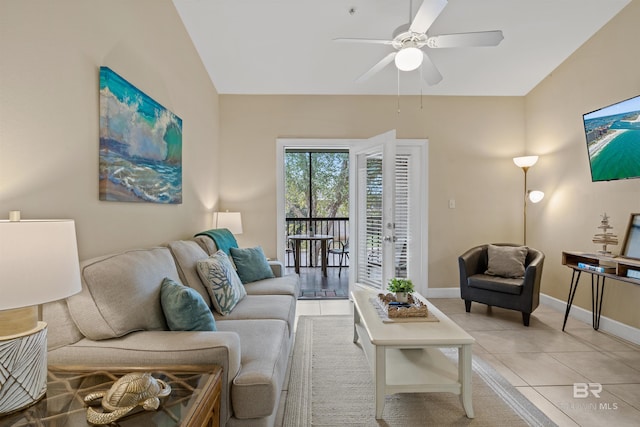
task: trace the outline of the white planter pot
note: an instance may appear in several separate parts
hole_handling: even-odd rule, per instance
[[[395,292],[395,297],[397,302],[404,302],[404,303],[408,302],[409,293],[405,292]]]

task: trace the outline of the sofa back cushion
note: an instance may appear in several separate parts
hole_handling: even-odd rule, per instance
[[[120,337],[134,331],[145,330],[166,330],[167,328],[160,301],[160,293],[161,285],[165,277],[179,282],[178,273],[172,255],[167,247],[134,250],[85,261],[81,264],[82,288],[81,292],[68,298],[67,303],[72,317],[81,332],[89,339],[98,340]]]
[[[169,243],[168,246],[175,260],[179,275],[182,283],[196,290],[203,298],[209,307],[213,307],[209,294],[200,277],[197,270],[197,261],[210,257],[201,246],[194,240],[187,240],[185,241],[174,241]]]
[[[200,235],[194,237],[194,241],[203,248],[204,251],[210,256],[216,253],[218,249],[213,239],[207,236]]]
[[[42,318],[47,324],[47,347],[48,351],[54,350],[78,342],[84,337],[71,317],[67,306],[67,302],[65,299],[47,303],[42,305]]]

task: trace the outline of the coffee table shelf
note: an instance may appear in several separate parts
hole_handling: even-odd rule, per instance
[[[82,398],[91,392],[108,390],[117,379],[129,372],[150,372],[153,376],[165,380],[173,389],[168,397],[162,398],[160,407],[155,411],[146,411],[139,407],[117,422],[117,426],[146,426],[217,427],[221,424],[219,419],[221,394],[222,370],[219,366],[208,366],[182,366],[114,367],[50,366],[48,372],[48,384],[46,396],[34,405],[20,411],[0,417],[0,426],[23,427],[37,426],[46,427],[69,426],[90,426],[86,419],[87,408]]]
[[[385,395],[399,393],[448,392],[459,395],[462,405],[468,418],[474,418],[471,396],[472,357],[471,346],[476,340],[425,299],[415,292],[414,297],[420,298],[427,306],[429,311],[439,318],[439,322],[403,323],[383,323],[370,298],[375,297],[375,292],[362,289],[353,291],[352,296],[354,303],[354,342],[360,340],[371,369],[376,385],[376,419],[382,418]],[[440,348],[458,348],[458,364],[443,354]]]

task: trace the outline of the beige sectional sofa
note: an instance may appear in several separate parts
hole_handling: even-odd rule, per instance
[[[64,300],[45,305],[43,309],[44,320],[48,322],[48,364],[53,365],[115,366],[216,364],[223,367],[223,382],[221,404],[221,425],[236,426],[272,426],[275,420],[292,344],[296,305],[299,286],[297,275],[283,275],[283,266],[276,262],[270,263],[276,277],[245,284],[246,295],[228,316],[222,316],[214,312],[217,331],[168,331],[159,296],[161,282],[167,277],[195,289],[212,308],[211,299],[196,270],[197,261],[215,253],[217,249],[211,238],[200,236],[192,240],[174,241],[162,247],[132,250],[81,262],[82,292]]]

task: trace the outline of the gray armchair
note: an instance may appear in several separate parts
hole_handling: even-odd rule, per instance
[[[527,248],[527,253],[524,265],[525,269],[524,278],[509,278],[485,274],[488,267],[488,245],[480,245],[469,250],[459,257],[460,287],[461,297],[465,302],[466,311],[470,312],[472,301],[494,306],[520,311],[522,314],[523,324],[529,327],[530,315],[539,305],[540,284],[545,255],[541,251],[531,248]],[[521,246],[513,244],[494,244],[498,246]]]

